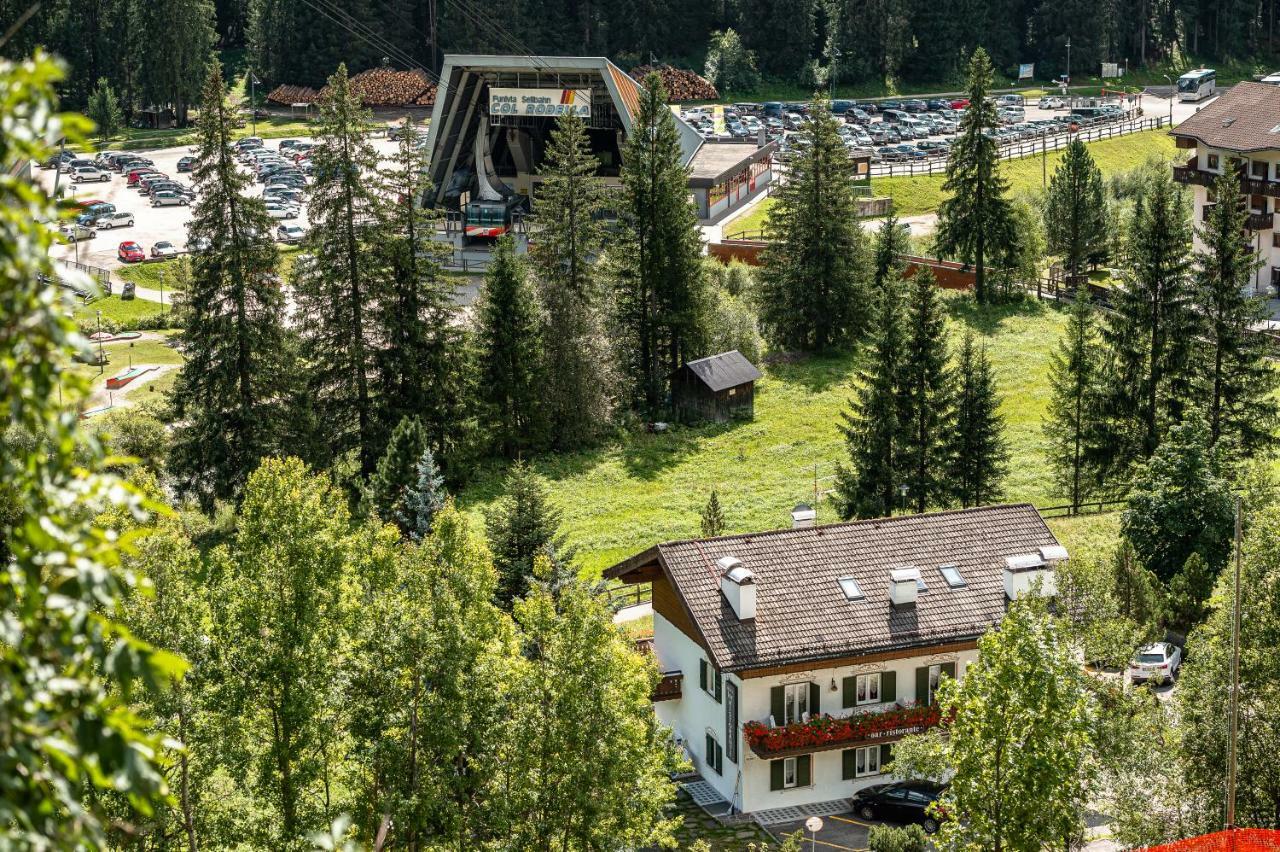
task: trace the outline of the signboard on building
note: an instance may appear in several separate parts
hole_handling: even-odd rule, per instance
[[[1019,79],[1031,79],[1034,75],[1034,63],[1024,63],[1019,65]]]
[[[491,115],[553,117],[568,113],[587,119],[591,112],[591,89],[557,89],[489,88],[489,107]]]

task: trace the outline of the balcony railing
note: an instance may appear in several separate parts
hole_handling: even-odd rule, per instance
[[[1272,230],[1274,226],[1274,212],[1250,212],[1246,219],[1246,228],[1252,231],[1263,231]]]
[[[1195,184],[1205,186],[1211,186],[1217,177],[1215,173],[1198,170],[1198,158],[1193,157],[1185,165],[1173,167],[1173,179],[1176,183],[1185,184]]]
[[[1173,167],[1173,180],[1178,184],[1191,185],[1212,186],[1218,177],[1216,173],[1199,169],[1198,157],[1193,157],[1182,165]],[[1241,192],[1245,194],[1280,198],[1280,181],[1273,181],[1250,175],[1241,170],[1239,177]]]
[[[857,713],[844,718],[821,714],[806,721],[780,726],[771,726],[766,722],[753,721],[744,724],[743,729],[747,744],[757,756],[767,759],[894,740],[907,735],[921,732],[940,723],[941,713],[938,705],[900,704],[886,710]]]
[[[681,699],[682,693],[682,682],[683,676],[681,670],[662,672],[662,677],[651,695],[651,700],[655,702],[660,701]]]

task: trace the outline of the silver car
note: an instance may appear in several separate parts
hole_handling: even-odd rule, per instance
[[[151,204],[154,207],[167,206],[185,206],[190,203],[187,197],[171,190],[156,191],[151,198]]]
[[[1138,683],[1153,680],[1160,682],[1170,681],[1176,676],[1182,661],[1182,650],[1169,642],[1158,642],[1140,648],[1129,665],[1128,674],[1132,683]]]

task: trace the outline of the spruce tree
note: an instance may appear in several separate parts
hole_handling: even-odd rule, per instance
[[[877,231],[873,252],[873,261],[872,284],[877,294],[890,279],[897,280],[902,278],[905,266],[903,258],[909,251],[908,233],[906,226],[902,225],[894,213],[890,212]]]
[[[413,484],[404,491],[394,518],[397,523],[413,541],[423,541],[432,531],[436,516],[444,506],[448,497],[430,446],[424,448],[415,468],[416,478]]]
[[[765,225],[769,238],[760,269],[761,321],[767,336],[776,347],[820,352],[846,348],[857,342],[865,328],[868,282],[871,276],[866,239],[859,223],[852,171],[847,150],[838,132],[840,124],[831,114],[827,100],[815,99],[810,106],[810,113],[797,136],[795,157],[789,163],[788,180],[779,187]]]
[[[713,538],[724,534],[725,522],[717,491],[713,489],[710,494],[708,501],[700,513],[700,531],[703,538]]]
[[[1213,442],[1226,438],[1233,451],[1247,454],[1271,444],[1277,420],[1277,373],[1269,361],[1269,345],[1266,336],[1249,332],[1251,327],[1266,318],[1265,303],[1246,294],[1260,262],[1250,243],[1244,237],[1246,210],[1240,199],[1235,167],[1226,168],[1213,187],[1219,201],[1209,208],[1208,218],[1198,233],[1203,249],[1197,253],[1194,280],[1194,301],[1203,317],[1203,344],[1198,347],[1197,394],[1205,412]]]
[[[1169,425],[1180,421],[1191,401],[1191,355],[1199,320],[1192,308],[1188,255],[1192,234],[1183,198],[1167,175],[1151,176],[1135,201],[1126,249],[1127,259],[1123,286],[1115,288],[1111,312],[1101,330],[1107,350],[1105,434],[1099,444],[1105,451],[1104,476],[1124,476],[1131,465],[1152,455]]]
[[[970,102],[961,119],[959,133],[949,155],[943,190],[951,194],[939,206],[936,245],[942,254],[955,257],[975,271],[975,296],[980,303],[990,301],[986,268],[993,262],[1006,265],[1015,256],[1017,237],[1011,204],[1006,196],[1009,183],[999,174],[999,152],[997,142],[986,133],[998,127],[995,104],[987,99],[993,78],[992,64],[985,50],[979,46],[969,62],[968,98]]]
[[[86,109],[86,114],[96,124],[96,135],[101,143],[105,143],[124,128],[124,117],[116,93],[105,77],[100,77],[89,99]]]
[[[988,505],[999,501],[1003,492],[1003,480],[1008,471],[1009,451],[1002,417],[999,412],[999,399],[994,376],[985,345],[976,348],[970,331],[963,339],[956,370],[954,421],[949,438],[949,487],[954,499],[963,507]]]
[[[948,344],[942,303],[932,272],[922,267],[912,278],[906,322],[905,349],[900,373],[903,484],[907,486],[907,498],[920,514],[930,506],[946,504],[949,496],[947,477],[949,433],[954,425],[954,406],[953,379],[948,364]]]
[[[455,321],[452,280],[443,274],[437,257],[441,247],[433,238],[437,215],[425,207],[422,200],[431,187],[427,175],[427,151],[422,145],[423,134],[412,129],[402,135],[392,161],[383,174],[387,204],[385,225],[378,241],[385,257],[386,271],[380,282],[381,296],[372,306],[372,319],[381,343],[376,356],[377,386],[381,389],[377,432],[383,437],[407,415],[419,418],[437,458],[447,461],[459,439],[459,425],[466,421],[466,340],[464,327]]]
[[[516,256],[511,238],[505,237],[498,242],[491,263],[486,272],[483,292],[478,306],[476,339],[479,376],[478,396],[485,408],[492,443],[497,450],[510,458],[543,447],[545,432],[544,402],[542,394],[543,368],[538,308],[524,261]]]
[[[324,410],[319,441],[334,457],[354,449],[362,475],[372,474],[380,453],[375,408],[377,326],[372,315],[380,296],[382,252],[375,250],[384,243],[385,204],[372,177],[379,165],[378,156],[366,134],[370,116],[351,87],[345,65],[340,65],[320,102],[317,134],[319,144],[312,152],[314,179],[308,193],[311,228],[304,243],[315,262],[295,267],[296,313],[311,385],[308,391],[312,404]]]
[[[1077,138],[1070,142],[1050,182],[1044,217],[1050,250],[1063,258],[1064,267],[1071,279],[1078,279],[1088,264],[1098,255],[1108,236],[1106,211],[1101,172],[1083,142]]]
[[[219,64],[211,62],[199,117],[193,180],[198,194],[189,229],[190,239],[207,241],[210,249],[192,255],[190,291],[186,294],[185,326],[179,338],[185,357],[172,393],[176,423],[170,468],[184,489],[194,493],[207,509],[215,499],[235,499],[262,459],[286,448],[290,432],[284,409],[292,363],[290,339],[283,325],[286,306],[275,275],[279,254],[270,238],[271,222],[260,199],[245,197],[249,179],[241,172],[231,149],[235,117],[228,103]]]
[[[369,479],[368,490],[370,502],[380,519],[387,522],[396,520],[402,513],[401,508],[406,493],[418,483],[418,464],[428,446],[425,431],[418,417],[405,416],[397,425],[374,475]]]
[[[190,106],[200,95],[202,82],[215,45],[215,9],[213,0],[149,0],[131,6],[127,12],[128,26],[120,29],[138,33],[137,41],[129,41],[129,50],[136,65],[133,81],[140,103],[171,107],[178,125],[186,126]]]
[[[1065,334],[1053,354],[1050,367],[1051,396],[1043,429],[1048,445],[1048,460],[1058,486],[1067,494],[1073,512],[1078,511],[1082,502],[1101,485],[1097,473],[1095,444],[1099,436],[1100,420],[1099,406],[1101,357],[1096,328],[1096,320],[1087,287],[1080,287],[1072,304]]]
[[[688,170],[682,165],[683,151],[660,77],[653,72],[642,82],[637,113],[622,155],[621,233],[611,248],[616,334],[624,375],[630,377],[632,402],[647,417],[657,417],[664,407],[670,390],[670,377],[680,365],[703,354],[707,293],[701,258],[701,238],[688,190]]]
[[[558,450],[571,450],[590,443],[608,423],[611,415],[611,391],[613,384],[611,362],[602,324],[602,292],[594,266],[604,244],[601,220],[607,199],[595,173],[599,163],[593,155],[583,120],[568,112],[557,120],[544,161],[542,182],[534,222],[539,230],[530,252],[543,311],[542,334],[546,371],[543,393],[551,441]]]
[[[569,567],[574,555],[560,530],[561,520],[560,512],[549,500],[546,486],[540,476],[523,462],[518,462],[510,468],[505,480],[503,497],[486,518],[486,532],[498,575],[495,602],[504,609],[510,610],[515,599],[525,596],[533,580],[535,559],[545,556],[558,566]]]
[[[906,341],[905,284],[897,273],[884,276],[876,289],[872,308],[869,364],[860,372],[857,394],[848,411],[842,414],[842,429],[848,450],[850,467],[837,463],[833,500],[840,515],[844,519],[890,516],[899,503],[898,489],[903,479],[903,460],[902,381]],[[881,228],[877,244],[877,256],[891,259],[895,229],[891,224]]]

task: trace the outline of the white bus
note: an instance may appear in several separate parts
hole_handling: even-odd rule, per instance
[[[1216,72],[1212,69],[1197,69],[1186,73],[1178,79],[1177,88],[1177,93],[1179,101],[1198,101],[1216,95]]]

